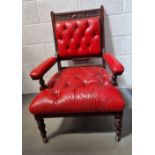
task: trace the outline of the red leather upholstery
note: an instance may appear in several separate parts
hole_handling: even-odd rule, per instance
[[[34,98],[29,108],[30,112],[36,115],[39,114],[50,114],[77,113],[88,112],[86,113],[93,112],[118,112],[123,110],[125,104],[123,98],[118,89],[111,84],[111,79],[110,75],[106,71],[106,70],[100,67],[95,66],[93,67],[84,67],[68,68],[64,70],[60,73],[55,74],[48,83],[49,89],[45,89]]]
[[[106,62],[113,73],[114,74],[119,75],[123,73],[124,69],[123,65],[111,54],[110,53],[107,53],[103,54],[103,57]]]
[[[55,29],[56,33],[56,37],[58,46],[58,52],[60,57],[62,58],[69,57],[88,56],[93,55],[99,55],[97,54],[101,53],[100,40],[100,23],[99,17],[90,17],[92,18],[78,19],[74,20],[58,21],[57,20]]]
[[[57,59],[56,57],[51,57],[49,58],[34,69],[30,72],[30,75],[32,79],[39,79],[52,67],[55,63]]]

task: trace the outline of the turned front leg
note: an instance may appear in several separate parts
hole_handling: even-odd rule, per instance
[[[122,122],[123,114],[121,111],[119,114],[118,112],[115,116],[115,124],[116,134],[116,138],[115,138],[117,142],[121,140],[121,136]]]
[[[44,143],[47,143],[48,141],[47,136],[46,138],[46,133],[44,119],[43,118],[35,117],[38,127],[38,128],[40,131],[40,133],[42,137]]]

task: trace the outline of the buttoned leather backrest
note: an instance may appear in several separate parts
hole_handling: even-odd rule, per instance
[[[98,16],[94,17],[92,17],[77,19],[66,20],[56,21],[55,26],[55,34],[57,45],[57,51],[59,55],[60,58],[72,57],[76,57],[91,56],[98,55],[101,53],[101,49],[100,27],[100,17]]]

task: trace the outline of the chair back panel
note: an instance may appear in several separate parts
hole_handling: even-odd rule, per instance
[[[98,55],[101,53],[101,49],[100,30],[100,17],[98,16],[96,17],[85,18],[68,20],[60,21],[56,21],[55,25],[55,29],[57,45],[57,51],[59,55],[60,58],[71,57],[80,57],[89,56]]]
[[[102,5],[100,8],[91,10],[87,10],[75,11],[71,12],[57,13],[51,12],[52,25],[53,25],[54,38],[56,47],[57,57],[59,61],[64,60],[84,58],[95,57],[101,57],[103,52],[105,48],[104,43],[104,10]],[[103,59],[103,63],[104,65],[104,61]]]

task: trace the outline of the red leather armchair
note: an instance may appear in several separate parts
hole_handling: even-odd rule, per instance
[[[73,12],[61,13],[55,13],[51,12],[51,15],[53,27],[55,41],[57,56],[54,56],[48,59],[31,71],[30,75],[33,80],[39,80],[41,86],[40,89],[41,91],[32,101],[29,108],[30,111],[34,116],[38,124],[39,129],[44,143],[48,142],[46,135],[45,125],[44,122],[44,118],[54,117],[58,117],[88,115],[102,115],[107,114],[111,115],[115,117],[116,139],[118,142],[121,138],[121,132],[123,111],[125,104],[124,100],[117,86],[117,76],[122,74],[124,70],[123,66],[113,55],[108,52],[105,52],[104,39],[104,13],[103,6],[99,9],[89,10]],[[79,66],[69,67],[64,67],[61,65],[61,61],[66,60],[84,60],[92,57],[100,57],[103,61],[102,65]],[[56,63],[57,63],[59,71],[46,83],[43,78],[44,74]],[[108,65],[112,73],[113,74],[108,73],[106,69],[106,64]]]

